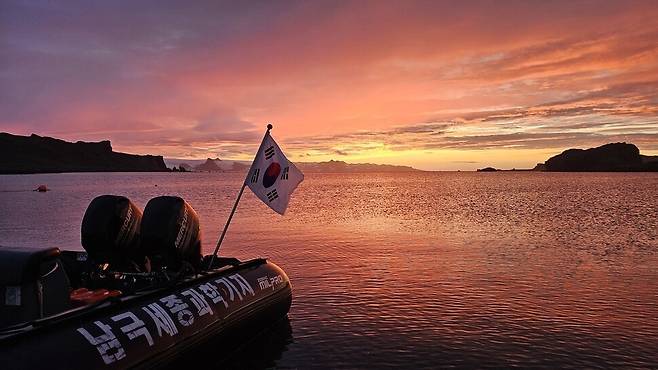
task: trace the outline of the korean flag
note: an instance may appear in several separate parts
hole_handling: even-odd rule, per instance
[[[303,180],[304,176],[300,170],[291,162],[287,159],[277,144],[270,135],[269,130],[265,135],[248,174],[246,180],[248,186],[256,196],[276,212],[282,215],[284,214],[290,200],[291,195],[296,188]]]

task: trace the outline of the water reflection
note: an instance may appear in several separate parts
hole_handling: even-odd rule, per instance
[[[184,355],[168,365],[167,369],[189,368],[190,364],[204,363],[204,368],[213,369],[251,369],[255,370],[273,368],[291,343],[293,343],[292,329],[289,318],[286,317],[264,328],[232,333],[228,338],[220,341],[208,341],[193,351]]]
[[[260,333],[250,341],[246,342],[223,361],[217,364],[217,368],[226,369],[260,369],[273,368],[281,358],[283,353],[287,350],[289,345],[293,343],[293,331],[290,321],[287,317]]]
[[[243,199],[220,253],[240,258],[269,257],[289,274],[295,292],[289,319],[295,340],[254,366],[301,368],[409,367],[420,368],[488,366],[507,367],[635,367],[658,368],[658,180],[657,174],[610,174],[506,173],[489,174],[443,173],[358,175],[310,174],[296,192],[286,217],[279,217],[250,194]],[[94,196],[105,193],[124,194],[143,207],[151,197],[166,194],[179,195],[188,200],[200,214],[206,252],[211,251],[243,178],[226,174],[65,174],[30,176],[0,176],[0,240],[6,245],[48,245],[79,248],[80,222],[86,206]],[[42,182],[54,190],[44,194],[9,191],[33,188]],[[230,366],[243,367],[238,360]]]

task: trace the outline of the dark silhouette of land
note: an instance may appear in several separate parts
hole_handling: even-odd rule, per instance
[[[110,141],[90,142],[67,142],[63,140],[35,135],[23,136],[0,132],[0,174],[48,173],[67,172],[156,172],[169,171],[162,156],[125,154],[113,151]],[[658,156],[641,155],[636,145],[628,143],[610,143],[599,147],[587,149],[569,149],[535,166],[534,171],[560,172],[617,172],[658,171]],[[414,172],[420,170],[407,166],[365,163],[355,164],[331,160],[326,162],[301,162],[296,164],[303,172],[342,173],[387,172]],[[238,161],[223,161],[218,158],[209,158],[203,163],[193,166],[181,162],[177,171],[228,172],[244,172],[249,168],[249,164]],[[480,172],[492,172],[501,170],[491,167],[476,170]]]
[[[610,143],[598,147],[587,149],[569,149],[564,151],[560,154],[553,156],[543,163],[539,163],[532,169],[520,169],[504,170],[488,167],[477,169],[477,172],[516,171],[564,172],[654,172],[658,171],[658,156],[651,156],[641,155],[639,149],[633,144],[625,143]]]
[[[7,133],[0,133],[0,173],[7,174],[48,173],[72,172],[149,172],[168,171],[162,156],[144,155],[137,155],[115,152],[112,149],[110,141],[92,142],[85,142],[79,141],[74,143],[48,137],[43,137],[33,134],[29,136],[14,135]]]
[[[560,154],[549,158],[545,163],[536,165],[535,170],[557,172],[622,172],[626,171],[630,172],[643,171],[658,171],[658,156],[649,156],[641,155],[639,149],[634,144],[626,143],[610,143],[599,147],[587,149],[569,149],[564,151]]]
[[[54,138],[35,135],[23,136],[0,132],[0,174],[56,173],[63,172],[157,172],[170,171],[162,156],[125,154],[113,151],[110,141],[90,142],[69,142]],[[370,164],[354,164],[332,160],[325,162],[303,162],[295,164],[304,172],[342,173],[347,172],[411,172],[420,170],[405,166]],[[205,162],[191,165],[175,159],[179,167],[173,166],[176,172],[246,172],[251,163],[208,158]]]

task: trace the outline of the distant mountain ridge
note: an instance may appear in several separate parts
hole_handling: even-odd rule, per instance
[[[341,161],[330,160],[325,162],[300,162],[295,165],[303,172],[315,172],[336,173],[340,173],[391,172],[418,172],[422,171],[409,166],[383,164],[361,163],[354,164]]]
[[[191,168],[195,171],[202,172],[238,172],[247,171],[250,166],[236,161],[224,161],[218,158],[213,159],[208,157],[205,162]],[[184,163],[180,165],[184,165]]]
[[[317,172],[334,173],[376,172],[415,172],[420,170],[407,166],[403,166],[383,164],[359,163],[355,164],[342,161],[331,160],[323,162],[293,162],[297,167],[304,172],[313,173]],[[249,161],[225,160],[217,158],[208,158],[204,161],[195,159],[187,159],[165,158],[166,164],[182,166],[188,171],[211,172],[238,172],[247,171],[251,164]]]
[[[113,151],[110,141],[92,142],[85,142],[79,141],[75,143],[49,137],[44,137],[34,134],[30,136],[15,135],[7,133],[0,133],[0,173],[7,174],[40,173],[82,172],[153,172],[168,171],[162,156],[127,154]]]

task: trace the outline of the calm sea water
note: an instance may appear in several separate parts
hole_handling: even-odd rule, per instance
[[[309,174],[299,187],[284,218],[277,215],[246,191],[220,254],[242,258],[267,257],[285,269],[294,284],[294,301],[285,328],[249,345],[262,356],[248,365],[257,367],[272,366],[285,368],[448,367],[658,367],[658,174],[471,173],[424,173],[414,174]],[[137,174],[115,173],[0,176],[0,243],[4,245],[55,246],[66,249],[81,249],[79,231],[85,207],[94,196],[107,193],[126,195],[143,208],[151,197],[165,194],[182,196],[200,213],[206,252],[211,252],[243,178],[230,174]],[[53,189],[47,193],[29,192],[42,182]]]

